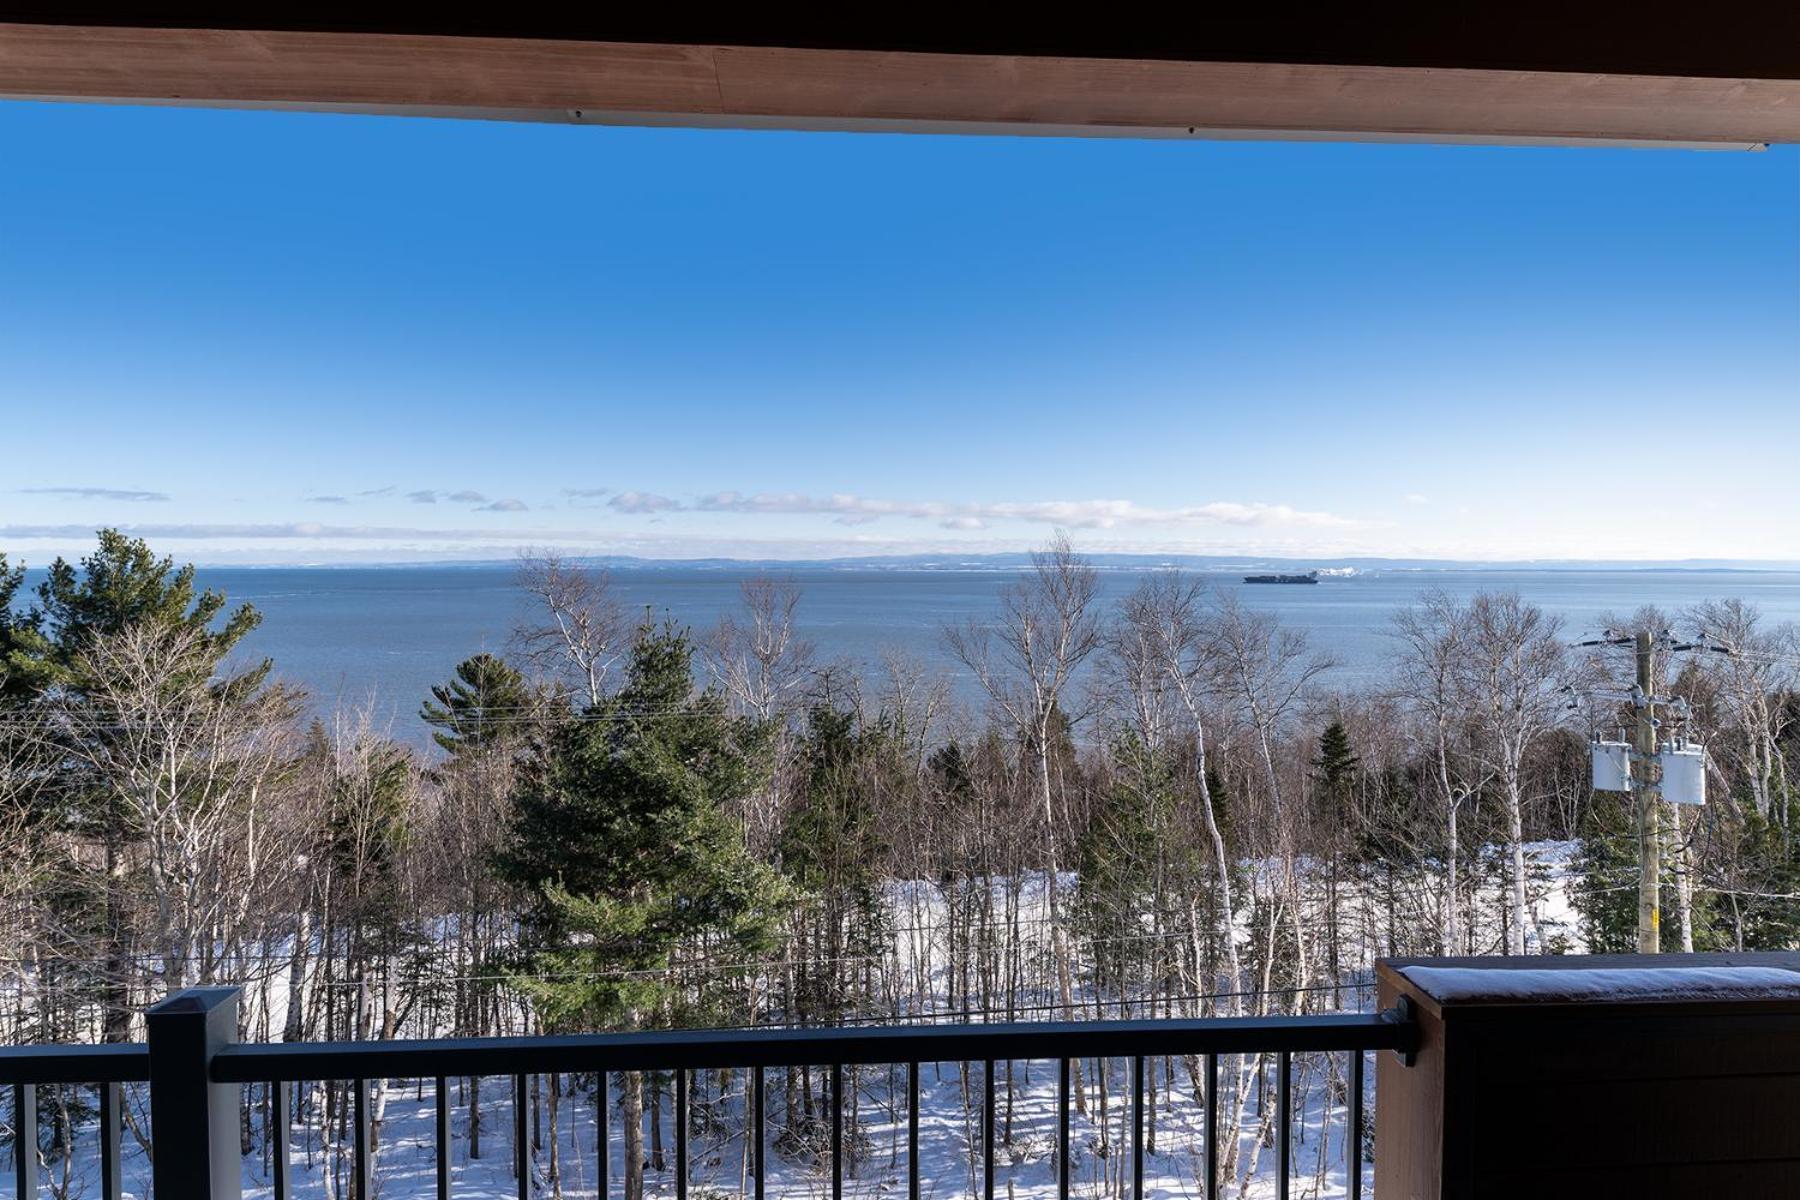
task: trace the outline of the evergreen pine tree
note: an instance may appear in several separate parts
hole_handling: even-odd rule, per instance
[[[21,664],[15,663],[15,655],[23,655],[28,644],[34,644],[38,618],[34,613],[16,608],[25,573],[25,565],[11,566],[4,553],[0,553],[0,709],[23,700],[29,694],[28,677]]]
[[[691,642],[685,632],[646,623],[636,635],[623,688],[554,732],[544,770],[527,780],[517,797],[510,842],[497,859],[498,871],[532,897],[524,922],[526,961],[519,983],[536,998],[543,1020],[553,1028],[642,1027],[695,1020],[722,1007],[739,964],[761,958],[773,949],[789,892],[782,878],[745,851],[742,828],[726,807],[765,783],[773,730],[752,720],[731,717],[719,695],[693,687]],[[643,1187],[643,1073],[623,1072],[620,1080],[627,1200],[641,1200]]]
[[[800,804],[786,821],[780,845],[782,866],[803,895],[800,918],[812,962],[801,964],[796,998],[801,1010],[793,1015],[812,1020],[843,1018],[870,996],[863,965],[884,946],[888,918],[879,887],[887,843],[873,804],[872,783],[892,762],[884,731],[860,729],[854,714],[822,705],[811,710],[801,754],[805,780]]]
[[[434,726],[433,741],[452,754],[484,748],[517,735],[534,707],[534,696],[521,673],[499,657],[482,652],[459,663],[451,682],[431,687],[432,699],[423,703],[420,715],[427,724]]]
[[[1118,769],[1100,796],[1077,844],[1077,890],[1072,914],[1077,928],[1090,940],[1097,984],[1124,996],[1132,981],[1145,978],[1149,964],[1162,948],[1143,934],[1154,926],[1157,890],[1164,877],[1162,859],[1170,850],[1167,825],[1173,803],[1174,777],[1173,764],[1159,760],[1135,733],[1124,733],[1114,741],[1112,757]]]
[[[227,605],[224,594],[210,590],[196,591],[194,565],[176,568],[169,557],[156,558],[146,542],[109,528],[98,531],[99,548],[75,566],[58,557],[37,589],[37,605],[9,633],[16,643],[9,653],[9,665],[29,684],[40,690],[51,686],[78,691],[82,688],[83,652],[96,638],[144,624],[196,635],[202,651],[194,656],[195,669],[210,675],[241,639],[259,625],[262,617],[252,605],[242,604],[214,628]],[[264,662],[257,671],[238,679],[252,688],[261,682],[271,664]]]
[[[768,951],[789,896],[778,874],[750,858],[727,805],[755,788],[768,770],[771,731],[748,719],[730,717],[720,696],[693,688],[691,644],[686,632],[646,625],[637,632],[623,688],[553,734],[545,769],[518,794],[510,841],[497,860],[499,873],[531,896],[525,929],[532,973],[554,978],[528,982],[555,1023],[572,1027],[643,1026],[672,1018],[680,1006],[705,1007],[719,998],[718,976],[701,973],[695,994],[671,985],[663,974],[681,947],[704,947],[722,962],[738,962]]]
[[[1351,801],[1355,772],[1361,760],[1354,752],[1349,734],[1342,721],[1334,719],[1321,734],[1319,756],[1313,762],[1316,778],[1324,795],[1339,813],[1345,813]]]
[[[1729,855],[1731,875],[1717,891],[1696,887],[1696,949],[1790,950],[1800,942],[1800,873],[1800,841],[1778,821],[1762,814],[1747,796],[1737,799],[1738,827],[1722,836],[1736,836]]]

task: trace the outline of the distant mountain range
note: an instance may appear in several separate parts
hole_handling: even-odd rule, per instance
[[[1221,572],[1305,569],[1337,574],[1367,571],[1607,571],[1640,570],[1713,572],[1800,571],[1800,561],[1706,559],[1632,560],[1529,559],[1478,561],[1446,559],[1361,557],[1327,558],[1289,558],[1260,556],[1099,553],[1083,555],[1098,569],[1136,571],[1171,568]],[[567,561],[598,567],[640,570],[728,570],[983,571],[1012,572],[1028,567],[1032,558],[1028,552],[1005,553],[876,555],[799,560],[710,557],[686,559],[647,558],[631,556],[565,556]],[[510,560],[453,561],[344,564],[403,568],[488,567],[511,564]]]

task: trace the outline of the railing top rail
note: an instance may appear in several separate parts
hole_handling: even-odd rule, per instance
[[[1416,1041],[1416,1026],[1401,1014],[1392,1013],[1234,1018],[759,1030],[703,1030],[504,1038],[238,1044],[223,1048],[213,1059],[212,1074],[216,1082],[240,1082],[510,1074],[570,1071],[910,1063],[1275,1052],[1410,1050]]]
[[[149,1056],[147,1046],[141,1043],[109,1043],[88,1045],[29,1045],[0,1047],[0,1084],[110,1083],[143,1082],[149,1080]]]

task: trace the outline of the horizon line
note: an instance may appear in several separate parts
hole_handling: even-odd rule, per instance
[[[1800,571],[1800,560],[1714,557],[1642,558],[1513,557],[1491,558],[1357,554],[1336,556],[1101,550],[1077,552],[1100,568],[1112,565],[1140,568],[1202,564],[1227,569],[1264,564],[1305,564],[1321,570],[1346,567],[1384,567],[1392,569],[1701,570],[1774,573]],[[974,552],[924,551],[795,557],[716,555],[661,557],[624,554],[554,552],[565,561],[653,569],[706,566],[783,568],[857,566],[875,569],[888,566],[1024,565],[1034,550]],[[530,555],[524,552],[497,557],[395,558],[238,559],[168,555],[200,569],[350,569],[489,568],[512,566]],[[35,574],[48,568],[15,562]]]

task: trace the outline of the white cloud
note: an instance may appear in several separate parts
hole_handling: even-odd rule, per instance
[[[609,506],[620,512],[630,514],[647,514],[682,510],[685,506],[673,499],[657,494],[634,491],[627,491],[612,497],[608,502]]]
[[[137,524],[120,526],[123,532],[146,538],[212,539],[219,538],[259,539],[334,538],[361,540],[460,540],[520,537],[527,534],[517,530],[435,529],[408,527],[354,525],[330,525],[308,521],[282,523],[203,523]],[[0,537],[37,539],[75,536],[91,538],[94,530],[88,525],[38,525],[17,524],[0,526]],[[563,536],[567,531],[535,531],[542,537]]]
[[[487,501],[487,497],[483,493],[470,489],[466,489],[448,495],[448,499],[454,502],[471,503],[483,503]]]
[[[1075,528],[1100,528],[1225,525],[1258,528],[1350,528],[1364,523],[1330,513],[1304,510],[1281,504],[1222,502],[1166,508],[1142,505],[1128,500],[1109,500],[973,503],[937,501],[898,501],[841,493],[821,497],[795,493],[760,493],[753,496],[727,490],[703,497],[693,506],[697,511],[746,514],[824,514],[843,524],[861,524],[887,517],[934,520],[947,529],[977,529],[995,521],[1019,521]]]
[[[1428,499],[1425,495],[1418,493],[1410,493],[1404,496],[1405,503],[1416,506],[1428,503]]]
[[[57,486],[53,487],[37,487],[18,489],[22,494],[55,495],[71,498],[94,499],[133,502],[167,502],[171,497],[165,493],[152,491],[98,487]]]
[[[527,504],[515,498],[508,498],[494,501],[483,506],[477,511],[512,512],[527,511]]]
[[[323,495],[315,495],[307,497],[307,501],[311,503],[339,505],[345,505],[350,502],[346,497],[339,495],[327,494]]]

